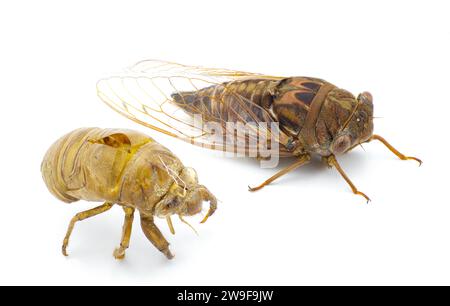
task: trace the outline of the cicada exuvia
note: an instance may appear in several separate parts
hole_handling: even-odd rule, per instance
[[[154,222],[155,217],[166,218],[171,232],[175,233],[171,219],[171,215],[178,215],[181,221],[188,224],[182,217],[196,215],[202,211],[202,202],[210,201],[210,207],[202,222],[206,221],[216,210],[217,201],[214,195],[204,186],[199,184],[197,175],[194,169],[183,165],[176,155],[147,135],[132,130],[118,129],[80,128],[63,136],[49,148],[41,164],[42,176],[50,192],[61,201],[71,203],[83,200],[96,202],[103,201],[103,205],[76,214],[71,220],[62,245],[62,252],[66,256],[69,239],[76,223],[105,212],[117,204],[123,208],[125,215],[120,246],[112,253],[116,259],[123,259],[129,245],[135,209],[139,212],[142,230],[151,243],[170,260],[173,256],[167,241]]]
[[[335,167],[349,185],[354,193],[369,199],[365,194],[358,190],[339,165],[336,156],[346,153],[361,144],[377,139],[402,160],[415,160],[421,164],[420,159],[404,155],[397,150],[382,137],[373,133],[373,103],[371,93],[363,92],[356,97],[349,92],[321,79],[308,77],[282,77],[224,69],[215,69],[183,65],[175,63],[151,60],[142,61],[131,67],[123,74],[100,80],[97,85],[98,95],[107,104],[115,110],[136,122],[166,134],[194,144],[229,152],[230,148],[258,158],[270,158],[267,154],[267,149],[277,157],[297,157],[295,162],[277,173],[256,187],[249,187],[250,191],[258,190],[285,174],[309,162],[311,154],[318,154],[331,167]],[[221,130],[221,137],[217,137],[217,130]],[[204,128],[212,123],[215,128]],[[238,130],[244,125],[244,133]],[[232,135],[231,140],[223,135]],[[197,123],[200,118],[201,124]]]

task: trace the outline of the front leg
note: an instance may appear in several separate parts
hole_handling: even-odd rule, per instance
[[[380,141],[382,143],[393,153],[402,160],[414,160],[418,162],[420,167],[421,163],[422,165],[422,161],[418,158],[410,156],[405,156],[405,155],[401,153],[396,149],[385,139],[379,135],[372,135],[369,141],[376,140]]]
[[[153,216],[145,215],[141,213],[140,215],[141,223],[141,227],[145,235],[154,246],[165,255],[168,259],[172,259],[173,256],[169,249],[169,244],[160,231],[154,223],[154,219]]]
[[[329,167],[335,167],[336,169],[345,180],[351,188],[353,193],[359,195],[363,196],[369,203],[370,199],[370,198],[362,192],[357,189],[356,187],[348,177],[342,168],[341,168],[334,155],[329,155],[331,156],[323,157],[323,158]]]

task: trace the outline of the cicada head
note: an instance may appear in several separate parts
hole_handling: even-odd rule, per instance
[[[210,203],[210,207],[204,221],[211,215],[213,214],[217,206],[217,199],[209,191],[206,187],[198,184],[198,178],[196,172],[193,168],[185,167],[178,176],[174,178],[174,182],[163,200],[156,205],[154,213],[160,217],[166,217],[177,213],[180,216],[192,216],[201,212],[203,207],[203,202],[207,201]]]
[[[372,134],[373,130],[373,105],[371,93],[365,92],[359,94],[357,98],[347,91],[336,88],[328,93],[319,115],[316,126],[316,130],[317,140],[321,149],[322,155],[327,154],[333,154],[338,155],[347,152],[356,146],[368,140]]]

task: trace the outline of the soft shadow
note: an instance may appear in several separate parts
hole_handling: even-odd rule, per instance
[[[219,163],[230,165],[230,169],[234,169],[236,168],[245,173],[245,171],[260,172],[262,176],[266,179],[297,161],[296,157],[280,158],[278,165],[274,168],[261,168],[260,163],[257,159],[248,157],[242,158],[236,158],[218,157],[216,156],[212,158],[217,158]],[[328,169],[327,165],[322,161],[320,156],[316,155],[313,155],[310,162],[296,169],[273,183],[273,184],[277,184],[282,181],[299,180],[299,181],[308,180],[324,171]],[[371,159],[371,155],[361,150],[356,150],[337,157],[338,161],[343,169],[347,172],[357,175],[365,173],[369,164],[367,161]]]

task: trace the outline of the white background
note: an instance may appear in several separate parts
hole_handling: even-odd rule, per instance
[[[184,285],[417,284],[450,284],[450,211],[448,191],[449,116],[450,26],[446,1],[91,1],[42,1],[5,1],[0,4],[0,90],[1,134],[0,284],[109,284]],[[219,154],[191,146],[144,128],[114,113],[96,97],[95,83],[99,79],[147,57],[189,64],[245,70],[280,75],[305,75],[323,78],[356,94],[367,89],[374,95],[376,132],[383,135],[404,153],[419,156],[425,162],[420,169],[414,161],[400,161],[379,143],[370,143],[341,158],[341,164],[359,188],[373,199],[368,206],[362,197],[353,195],[340,176],[317,161],[284,177],[269,187],[256,193],[247,192],[247,185],[261,182],[279,169],[261,169],[256,161],[224,158]],[[215,215],[203,226],[192,220],[199,233],[199,238],[186,226],[174,219],[177,235],[171,236],[163,219],[158,223],[169,241],[176,258],[169,262],[145,238],[136,222],[126,259],[121,262],[114,260],[112,252],[119,242],[123,217],[122,210],[117,207],[102,215],[76,225],[69,249],[69,258],[61,256],[60,247],[69,220],[76,212],[93,207],[96,203],[79,202],[72,205],[62,204],[48,192],[41,178],[40,163],[47,148],[61,135],[81,126],[120,127],[136,129],[148,133],[177,154],[185,164],[197,168],[201,182],[211,189],[221,201]]]

